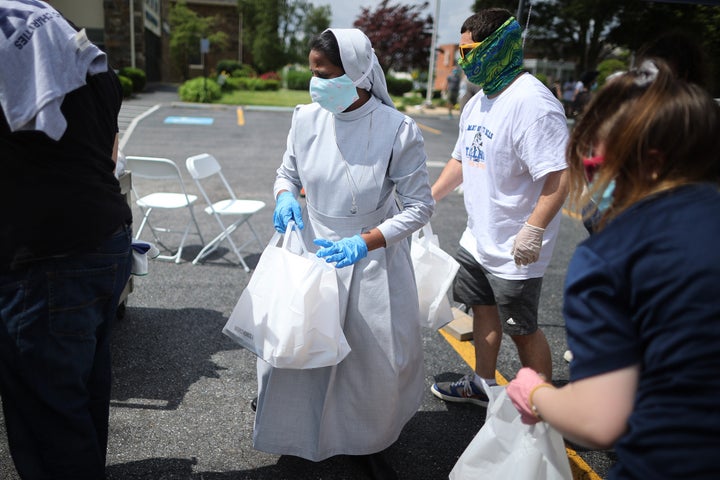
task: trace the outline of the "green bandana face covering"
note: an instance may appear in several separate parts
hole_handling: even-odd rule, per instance
[[[523,58],[521,29],[515,18],[511,17],[476,48],[459,60],[459,64],[464,71],[469,81],[481,87],[486,95],[491,95],[500,91],[513,81],[517,75],[522,72]]]

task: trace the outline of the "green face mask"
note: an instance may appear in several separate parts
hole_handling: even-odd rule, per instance
[[[514,80],[516,76],[522,72],[523,57],[521,28],[515,19],[511,17],[477,47],[460,59],[458,63],[464,71],[469,81],[481,87],[486,95],[491,95],[501,90]]]

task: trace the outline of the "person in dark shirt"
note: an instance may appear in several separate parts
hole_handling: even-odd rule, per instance
[[[600,91],[572,133],[567,152],[571,175],[571,204],[579,211],[591,197],[614,183],[612,202],[601,214],[595,233],[579,245],[569,265],[565,285],[563,310],[572,357],[569,384],[557,389],[531,369],[522,369],[506,389],[525,423],[548,422],[570,440],[592,448],[614,448],[618,459],[607,479],[685,478],[720,479],[720,466],[714,457],[720,449],[720,415],[716,406],[720,393],[720,358],[716,352],[720,339],[720,304],[717,300],[720,275],[720,251],[716,245],[720,234],[720,180],[720,108],[704,88],[679,78],[663,60],[650,58]],[[583,158],[590,149],[602,152],[603,160],[594,175],[594,185],[587,191]]]
[[[121,85],[101,52],[45,2],[24,1],[13,13],[15,20],[0,38],[0,63],[14,67],[0,69],[0,243],[0,389],[10,452],[21,479],[103,479],[105,474],[111,376],[109,333],[122,290],[129,279],[131,263],[131,214],[114,173],[117,150],[118,115],[122,99]],[[32,36],[19,49],[17,39],[23,35],[22,21],[35,26]]]

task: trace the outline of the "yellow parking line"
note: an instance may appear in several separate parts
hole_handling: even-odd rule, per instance
[[[566,450],[574,480],[602,480],[582,458],[573,449],[566,447]],[[462,342],[453,337],[448,333],[441,329],[439,331],[444,338],[474,371],[475,361],[474,348],[471,342],[467,341]],[[506,385],[508,382],[500,373],[496,371],[496,379],[499,385]]]
[[[562,209],[562,213],[567,216],[576,220],[582,220],[582,215],[579,214],[568,209],[563,207]]]
[[[238,126],[243,126],[245,123],[244,116],[244,112],[241,106],[236,110],[237,114],[237,122]]]
[[[422,130],[438,135],[442,133],[441,131],[425,125],[421,123],[416,123],[418,127]]]

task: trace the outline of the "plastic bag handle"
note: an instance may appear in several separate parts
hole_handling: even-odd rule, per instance
[[[283,237],[283,241],[281,247],[282,248],[287,250],[288,248],[289,238],[291,233],[295,232],[295,236],[298,241],[303,253],[307,253],[308,250],[302,237],[299,232],[298,228],[294,221],[290,220],[287,224],[285,234],[275,231],[275,232],[268,243],[268,247],[271,246],[277,246],[279,240],[282,235]]]
[[[307,253],[308,251],[299,229],[294,221],[290,220],[287,224],[286,229],[283,240],[282,248],[288,250],[289,239],[291,234],[294,234],[294,237],[298,240],[301,247],[303,253]]]
[[[423,237],[424,238],[431,238],[433,234],[433,231],[430,222],[426,223],[428,224],[422,225],[424,226],[420,229],[413,232],[413,238],[415,239],[419,239],[420,237],[420,232],[422,229]]]

